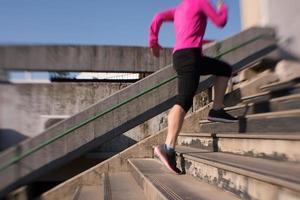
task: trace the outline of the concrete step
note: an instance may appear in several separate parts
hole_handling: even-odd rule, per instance
[[[207,120],[201,120],[200,125],[199,132],[204,133],[223,133],[227,132],[234,133],[265,132],[283,132],[287,133],[292,132],[299,132],[300,128],[300,123],[299,125],[300,117],[300,108],[295,110],[282,111],[276,112],[272,112],[260,114],[247,115],[244,117],[240,118],[238,122],[234,123],[227,123],[211,122]]]
[[[167,200],[197,200],[214,200],[218,199],[227,200],[237,200],[238,198],[228,193],[224,192],[220,190],[215,187],[201,181],[198,181],[192,177],[187,175],[175,175],[168,172],[160,162],[154,159],[130,159],[129,164],[133,175],[138,183],[143,189],[148,200],[156,200],[160,199]]]
[[[230,154],[214,152],[208,153],[203,152],[199,153],[186,153],[186,150],[185,153],[181,153],[180,165],[185,167],[185,172],[190,175],[196,177],[222,189],[230,192],[238,196],[243,199],[257,199],[268,200],[291,199],[300,199],[300,165],[280,162]],[[176,152],[180,153],[180,148],[178,148]]]
[[[252,103],[257,102],[266,101],[273,98],[282,97],[288,95],[296,94],[300,94],[300,78],[289,81],[281,82],[277,82],[265,85],[266,86],[261,86],[260,89],[263,92],[258,92],[257,94],[249,95],[242,98],[241,99],[242,102],[245,103]]]
[[[266,85],[259,88],[263,91],[273,91],[280,90],[293,87],[299,87],[300,79],[300,77],[296,78],[292,80],[286,81],[282,81],[269,84]]]
[[[101,184],[97,185],[83,185],[78,187],[74,193],[73,200],[129,200],[127,199],[134,200],[142,200],[146,199],[142,190],[137,184],[132,176],[129,172],[118,172],[116,173],[103,173],[101,177],[102,177]]]
[[[234,86],[234,90],[227,94],[226,95],[224,101],[225,105],[230,106],[231,106],[235,105],[239,103],[243,97],[250,96],[258,93],[261,91],[260,88],[265,85],[278,81],[278,77],[270,70],[267,70],[259,74],[250,80],[244,82]]]
[[[234,133],[220,134],[198,133],[182,133],[178,136],[177,144],[184,147],[190,147],[203,150],[214,152],[220,152],[229,153],[247,156],[281,161],[296,162],[300,162],[300,154],[299,150],[300,142],[300,133],[296,133],[296,135],[287,135],[284,133],[278,133],[274,134],[270,133],[266,134],[266,133],[238,134]]]
[[[225,108],[226,111],[235,116],[243,116],[251,114],[255,114],[269,112],[274,112],[288,110],[299,109],[300,107],[300,94],[295,94],[291,95],[270,99],[270,96],[267,95],[267,96],[255,99],[255,102],[241,104],[236,106]]]
[[[92,184],[80,184],[77,188],[73,189],[70,191],[64,191],[64,192],[59,194],[59,199],[63,199],[82,200],[87,200],[85,199],[94,200],[104,200],[105,198],[105,185],[106,175],[104,172],[97,177],[98,181],[98,183]],[[71,199],[70,197],[73,193],[73,197]]]
[[[116,173],[110,173],[109,176],[109,181],[107,178],[106,183],[106,188],[109,188],[107,187],[108,183],[110,187],[110,191],[106,189],[106,193],[107,193],[105,200],[142,200],[146,199],[146,198],[142,190],[138,185],[131,174],[132,173],[126,172],[120,172]]]
[[[297,86],[285,89],[280,90],[268,91],[263,92],[259,93],[249,96],[243,97],[241,100],[241,102],[245,104],[248,103],[253,103],[265,101],[269,101],[268,100],[280,97],[282,97],[295,94],[300,94],[300,85],[298,86],[297,84]]]
[[[103,186],[98,185],[94,186],[96,185],[87,186],[89,185],[83,185],[76,190],[73,200],[104,200],[104,191]]]
[[[300,107],[300,94],[289,94],[282,96],[282,94],[278,95],[279,96],[274,95],[269,92],[261,92],[254,95],[245,96],[241,99],[235,101],[232,106],[225,108],[226,111],[235,116],[243,116],[251,114],[255,114],[267,112],[272,112],[288,110],[299,109]],[[212,106],[212,102],[210,104],[201,108],[195,112],[199,119],[203,120],[207,119],[207,116]],[[194,132],[199,130],[191,125],[197,122],[188,122],[188,124],[186,119],[183,128],[186,131],[191,129],[195,129]]]

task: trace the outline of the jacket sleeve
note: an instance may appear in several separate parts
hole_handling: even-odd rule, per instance
[[[157,13],[154,17],[152,21],[150,26],[149,41],[149,47],[151,48],[157,46],[159,46],[158,40],[158,36],[161,26],[163,22],[170,22],[174,21],[174,17],[175,9],[170,9],[165,11]]]
[[[215,9],[209,1],[210,0],[202,0],[202,10],[204,13],[215,25],[219,27],[223,27],[226,25],[227,21],[228,14],[228,10],[227,6],[223,3],[218,10],[215,10]]]

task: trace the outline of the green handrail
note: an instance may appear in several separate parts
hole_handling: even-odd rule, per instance
[[[113,106],[109,108],[104,111],[99,113],[92,117],[83,121],[78,124],[63,131],[56,136],[28,150],[21,154],[14,157],[8,161],[1,165],[0,170],[1,171],[12,165],[16,163],[35,152],[44,147],[67,135],[73,131],[78,129],[83,126],[103,116],[108,113],[109,113],[118,108],[152,91],[176,79],[177,77],[176,75],[162,82],[157,84],[152,87],[147,89],[136,95]],[[228,50],[221,53],[214,57],[215,58],[220,58],[225,55],[234,51],[249,44],[262,38],[266,36],[267,35],[260,35],[255,37]]]

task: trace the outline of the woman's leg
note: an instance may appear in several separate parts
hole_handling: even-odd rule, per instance
[[[215,82],[214,85],[214,89],[215,95],[213,107],[216,108],[220,108],[224,107],[223,103],[224,101],[224,97],[228,83],[229,79],[231,76],[232,71],[232,67],[228,64],[220,60],[204,56],[203,56],[200,61],[199,66],[201,75],[207,75],[211,74],[216,76]]]
[[[154,152],[165,165],[167,168],[175,173],[180,173],[180,170],[176,166],[176,159],[175,148],[176,142],[184,120],[185,115],[191,107],[193,101],[193,97],[198,86],[199,80],[199,74],[197,71],[196,58],[199,58],[200,53],[200,49],[197,50],[193,49],[187,49],[175,54],[173,61],[174,67],[177,73],[178,77],[178,94],[176,98],[176,104],[172,108],[168,116],[168,131],[166,140],[165,144],[155,147]]]
[[[214,87],[214,93],[215,95],[213,104],[213,108],[216,109],[220,109],[224,107],[224,98],[228,83],[229,79],[229,77],[221,76],[216,76]]]
[[[234,122],[238,119],[234,117],[224,111],[224,98],[227,86],[228,86],[228,82],[231,76],[232,70],[231,66],[224,62],[219,60],[207,57],[206,58],[205,56],[201,58],[200,65],[200,74],[206,75],[208,74],[212,74],[216,76],[214,87],[215,95],[213,104],[213,108],[210,111],[208,116],[208,120],[212,121],[225,122]]]
[[[174,149],[176,144],[177,138],[181,129],[186,113],[184,109],[180,106],[177,104],[175,105],[174,105],[170,112],[168,116],[168,131],[166,140],[165,144]]]

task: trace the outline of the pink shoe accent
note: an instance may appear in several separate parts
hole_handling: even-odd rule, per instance
[[[180,174],[178,173],[172,169],[172,168],[169,164],[167,160],[165,158],[161,153],[158,147],[155,147],[154,150],[155,155],[159,156],[158,157],[162,162],[169,170],[177,175]]]

